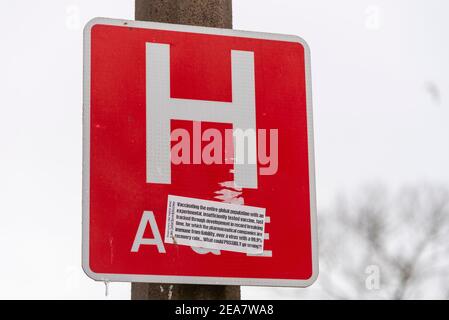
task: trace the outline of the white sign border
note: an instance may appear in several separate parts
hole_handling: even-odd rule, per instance
[[[83,68],[83,143],[82,204],[82,268],[89,277],[97,281],[162,283],[197,284],[222,285],[265,286],[300,287],[307,287],[314,283],[318,276],[318,245],[316,221],[317,221],[316,204],[313,123],[311,80],[311,66],[310,49],[307,43],[298,36],[235,30],[161,23],[103,18],[94,18],[87,23],[84,29]],[[89,256],[89,225],[90,217],[89,213],[90,201],[90,97],[91,30],[96,25],[105,25],[174,31],[227,36],[294,42],[300,43],[304,47],[305,57],[306,81],[306,96],[308,143],[309,177],[310,209],[312,255],[312,276],[308,279],[278,279],[256,278],[215,277],[197,276],[172,276],[129,274],[114,274],[96,273],[90,269]]]

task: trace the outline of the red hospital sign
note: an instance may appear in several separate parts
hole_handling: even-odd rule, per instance
[[[303,287],[312,284],[318,273],[310,63],[310,54],[306,43],[300,37],[178,25],[97,18],[87,24],[84,33],[83,208],[83,269],[94,280],[113,281],[287,286]]]

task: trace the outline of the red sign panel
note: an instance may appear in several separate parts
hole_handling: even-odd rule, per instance
[[[315,280],[318,270],[316,247],[314,162],[309,49],[301,38],[290,36],[176,25],[104,19],[94,19],[85,27],[83,202],[83,269],[94,280],[116,281],[292,286],[308,286]],[[167,240],[169,221],[168,198],[191,199],[189,203],[205,200],[223,203],[232,208],[260,207],[259,216],[263,222],[262,242],[255,237],[238,236],[234,239],[253,241],[254,252],[238,246],[239,252],[225,245],[230,242],[212,240],[216,245],[189,245]],[[233,245],[252,245],[237,241]],[[228,219],[224,214],[215,217]]]

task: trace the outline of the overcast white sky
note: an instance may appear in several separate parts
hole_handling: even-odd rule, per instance
[[[390,1],[341,0],[234,0],[234,28],[239,29],[300,35],[312,48],[312,63],[318,208],[327,207],[338,192],[352,192],[365,182],[380,181],[393,188],[410,182],[429,181],[449,186],[449,37],[448,2],[444,0],[398,0]],[[17,1],[0,1],[0,72],[0,218],[0,275],[0,298],[104,298],[104,285],[87,278],[81,268],[82,34],[82,26],[95,16],[133,19],[134,0],[65,0]],[[244,298],[291,298],[293,290],[285,289],[275,291],[244,288]],[[110,298],[129,298],[130,284],[110,284]]]

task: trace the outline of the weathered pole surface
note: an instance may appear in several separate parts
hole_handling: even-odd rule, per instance
[[[135,0],[135,20],[147,21],[171,23],[193,25],[222,28],[232,28],[232,0]]]
[[[135,20],[205,26],[209,27],[228,28],[232,28],[232,0],[135,0]],[[175,300],[186,299],[196,300],[205,299],[232,299],[236,300],[240,299],[240,286],[201,285],[181,284],[161,284],[139,283],[132,283],[131,294],[131,299],[136,300],[167,300],[171,299]]]

